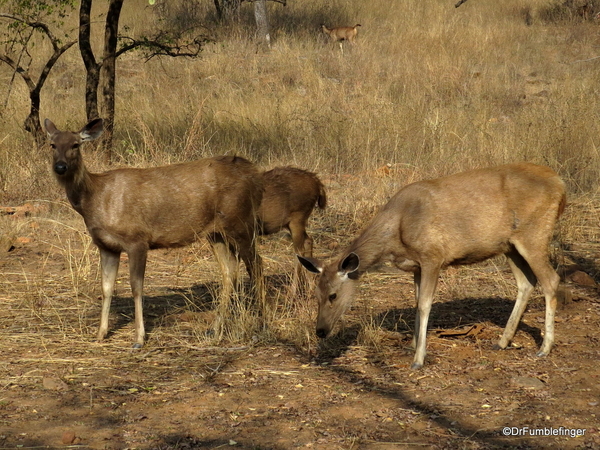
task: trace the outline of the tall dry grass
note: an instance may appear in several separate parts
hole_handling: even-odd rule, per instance
[[[509,1],[500,3],[482,0],[456,9],[444,1],[369,2],[316,2],[311,0],[270,6],[274,45],[270,52],[261,51],[254,40],[250,5],[244,5],[239,23],[221,29],[213,22],[206,23],[217,41],[207,46],[200,60],[155,59],[146,63],[130,54],[119,61],[116,152],[117,164],[152,165],[213,154],[230,153],[243,154],[264,165],[291,163],[328,173],[365,171],[387,163],[408,163],[433,176],[477,166],[524,160],[549,164],[559,170],[575,193],[595,190],[598,176],[598,60],[583,61],[597,55],[598,24],[575,21],[548,22],[539,18],[548,1]],[[16,81],[0,129],[1,192],[9,199],[35,198],[52,186],[44,156],[32,154],[30,139],[20,128],[27,106],[23,86]],[[62,58],[43,94],[42,117],[49,116],[57,123],[77,129],[83,122],[83,69],[75,48]],[[337,25],[362,22],[358,45],[342,54],[319,33],[319,24]],[[135,30],[152,27],[156,14],[140,0],[126,5],[124,24]],[[211,19],[212,4],[194,13],[201,20]],[[7,81],[11,74],[2,66],[2,80]],[[527,26],[526,13],[535,19]]]
[[[600,25],[556,14],[557,4],[546,0],[473,0],[456,9],[451,1],[422,0],[353,2],[343,1],[291,0],[286,7],[269,3],[273,40],[272,50],[264,51],[255,39],[251,5],[245,3],[238,21],[228,25],[217,25],[210,1],[194,5],[193,16],[204,23],[214,40],[197,60],[161,58],[145,62],[131,54],[118,61],[117,110],[115,144],[116,166],[152,166],[218,154],[245,155],[265,168],[289,163],[320,173],[332,193],[329,211],[317,221],[317,244],[339,241],[343,245],[402,184],[471,168],[524,160],[553,166],[566,180],[571,198],[596,198],[599,174],[600,92],[598,85]],[[26,90],[17,78],[0,123],[0,202],[17,203],[30,199],[64,199],[49,170],[49,153],[39,153],[21,127],[27,112]],[[84,71],[76,48],[60,59],[42,95],[42,117],[49,117],[62,128],[79,129],[84,123]],[[154,26],[160,14],[139,0],[126,3],[122,24],[140,32]],[[362,24],[355,47],[347,47],[343,54],[319,33],[322,22],[330,26]],[[302,345],[313,345],[303,331],[289,331],[295,323],[310,323],[311,309],[300,307],[292,314],[290,305],[279,317],[282,335],[294,334]],[[84,154],[91,170],[105,170],[103,164],[90,145]],[[1,95],[5,98],[12,73],[0,65]],[[393,177],[378,178],[376,169],[388,163],[397,169]],[[273,266],[293,270],[292,254],[274,260]],[[578,216],[568,218],[573,226],[563,233],[566,239],[577,234]],[[284,294],[277,294],[280,306],[289,301]],[[188,2],[172,3],[171,13]],[[316,252],[326,256],[333,252],[323,247]],[[176,23],[183,15],[176,16],[166,18]],[[34,51],[44,52],[42,44]]]

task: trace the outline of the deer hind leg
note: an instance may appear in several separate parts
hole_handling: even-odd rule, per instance
[[[306,219],[303,214],[298,216],[292,217],[288,226],[292,239],[295,253],[304,257],[312,257],[313,253],[313,240],[306,232],[307,217]],[[302,293],[306,292],[308,287],[308,282],[307,271],[304,270],[300,262],[296,258],[296,262],[294,272],[289,294],[291,297],[295,297],[299,292]]]
[[[264,279],[262,259],[256,250],[256,238],[252,232],[245,230],[241,233],[235,233],[233,239],[235,243],[236,252],[244,263],[249,276],[256,294],[264,293]]]
[[[423,265],[420,270],[420,274],[414,278],[417,283],[416,288],[418,292],[416,320],[415,321],[415,330],[416,350],[413,362],[410,369],[420,369],[423,365],[426,352],[427,327],[433,299],[436,288],[440,270],[440,265]]]
[[[135,309],[135,332],[133,348],[139,348],[143,347],[145,338],[145,331],[143,313],[143,290],[148,248],[145,244],[138,244],[129,249],[128,253],[130,268],[130,283],[132,291]]]
[[[101,278],[103,299],[102,304],[100,323],[97,339],[98,341],[102,341],[106,336],[108,332],[109,315],[112,297],[114,290],[114,286],[118,271],[120,255],[118,252],[112,252],[103,248],[99,248],[101,260]]]
[[[218,298],[217,317],[213,328],[216,336],[220,339],[223,335],[224,331],[224,318],[227,317],[231,299],[237,286],[239,265],[238,260],[232,251],[229,244],[221,234],[215,233],[209,237],[215,257],[220,267],[222,278],[222,287]]]
[[[516,244],[517,249],[529,265],[540,283],[545,299],[546,306],[545,317],[545,329],[544,338],[540,349],[536,355],[540,357],[548,355],[554,343],[554,325],[557,302],[557,292],[560,280],[559,276],[549,263],[547,249],[548,242],[543,242],[534,248],[526,249],[523,245]]]
[[[517,283],[518,292],[514,307],[506,325],[502,336],[499,341],[494,347],[496,349],[505,349],[513,338],[517,328],[537,281],[536,277],[526,260],[514,249],[506,254],[509,264]]]
[[[239,254],[247,269],[252,285],[252,296],[258,304],[260,310],[259,312],[263,317],[266,312],[266,289],[263,268],[262,259],[256,250],[256,241],[253,236],[245,236],[238,239]]]
[[[296,216],[292,216],[288,226],[293,242],[294,251],[304,257],[312,257],[313,245],[313,240],[306,232],[307,221],[303,214]]]

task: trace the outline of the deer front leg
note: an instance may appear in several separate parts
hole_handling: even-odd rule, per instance
[[[428,320],[436,287],[440,269],[438,266],[426,266],[421,268],[421,277],[418,289],[418,300],[416,322],[415,326],[416,342],[416,351],[411,369],[416,370],[421,369],[424,363],[424,359],[426,354],[426,344]]]
[[[106,336],[108,332],[109,315],[112,296],[114,291],[114,287],[119,265],[120,253],[114,252],[101,248],[99,248],[101,261],[102,297],[103,295],[100,323],[97,339],[98,341],[102,341]]]
[[[415,324],[413,338],[411,344],[411,348],[416,350],[418,340],[420,323],[419,304],[419,295],[421,280],[421,273],[419,268],[418,270],[414,272],[414,279],[415,299],[416,303]]]

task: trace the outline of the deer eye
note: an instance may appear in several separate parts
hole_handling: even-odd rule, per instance
[[[74,143],[72,148],[74,149],[78,149],[79,148],[79,144],[78,143]]]
[[[335,293],[331,294],[330,294],[328,298],[330,300],[328,301],[333,301],[337,298],[337,294]]]
[[[52,149],[56,149],[56,145],[53,143],[51,143],[50,146]]]

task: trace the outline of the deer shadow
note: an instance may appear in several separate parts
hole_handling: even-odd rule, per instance
[[[428,330],[451,330],[460,327],[484,323],[491,323],[503,329],[506,324],[514,306],[514,301],[503,298],[495,297],[478,298],[470,297],[433,303],[428,323]],[[415,306],[405,308],[394,308],[379,312],[371,317],[371,322],[385,331],[397,332],[399,339],[412,338],[416,312]],[[351,346],[356,344],[357,338],[363,327],[361,324],[354,324],[348,327],[343,327],[337,332],[319,343],[317,362],[329,362],[345,353]],[[521,321],[517,329],[527,333],[540,347],[543,340],[541,329],[527,325]]]
[[[180,288],[168,288],[166,294],[158,295],[144,295],[144,321],[146,333],[149,337],[153,330],[168,319],[187,312],[197,313],[214,311],[218,308],[219,296],[222,286],[221,282],[213,281],[205,283],[198,283],[188,287]],[[130,293],[126,291],[119,295],[114,295],[111,304],[111,311],[108,339],[118,331],[133,323],[135,311],[133,299]],[[265,281],[267,298],[273,298],[288,289],[292,276],[284,273],[265,276]],[[244,280],[241,284],[241,298],[246,302],[249,309],[254,308],[255,299],[250,295],[251,289],[251,284],[249,280]],[[94,316],[93,320],[99,320],[99,314]],[[211,330],[206,331],[210,334]]]
[[[496,297],[481,298],[477,297],[467,297],[433,304],[429,318],[428,329],[450,330],[455,328],[487,322],[504,328],[513,309],[515,302],[504,298]],[[394,308],[378,314],[373,320],[383,328],[389,331],[408,332],[412,335],[416,313],[416,308],[411,307],[407,308]],[[540,330],[521,322],[518,328],[531,336],[537,344],[541,344],[543,340]]]
[[[152,330],[166,318],[178,313],[186,311],[198,312],[213,309],[217,301],[221,283],[215,282],[209,282],[192,285],[186,288],[169,288],[165,294],[157,295],[144,295],[144,306],[143,310],[145,330],[148,335],[152,334]],[[135,309],[133,299],[130,292],[124,292],[120,294],[115,294],[112,299],[109,327],[108,340],[118,331],[134,322]],[[99,315],[93,319],[99,319]]]

